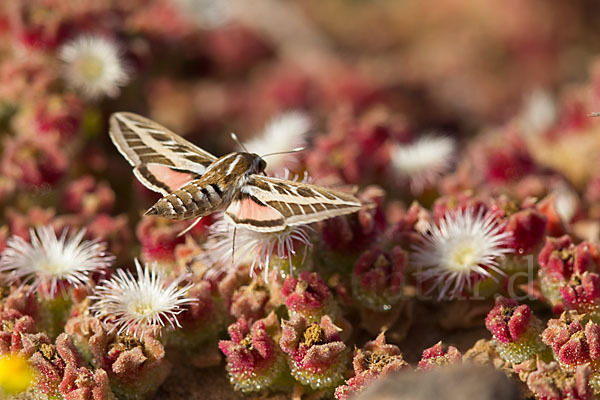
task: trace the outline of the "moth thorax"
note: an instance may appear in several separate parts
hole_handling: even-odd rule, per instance
[[[219,163],[219,167],[214,169],[216,173],[221,173],[224,175],[235,175],[240,176],[244,174],[255,174],[262,173],[266,167],[266,162],[256,153],[238,152],[236,153],[232,153],[221,158],[217,163]]]
[[[253,173],[261,174],[266,168],[266,163],[264,159],[257,155],[256,156],[255,154],[256,158],[253,164]]]

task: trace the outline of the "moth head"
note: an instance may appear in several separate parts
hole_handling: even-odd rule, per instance
[[[259,174],[265,171],[267,165],[264,159],[260,157],[260,156],[256,154],[251,155],[255,157],[253,161],[251,171],[252,169],[252,173]]]

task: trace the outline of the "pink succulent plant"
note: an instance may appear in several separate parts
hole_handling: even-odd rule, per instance
[[[50,136],[43,136],[35,139],[24,137],[16,137],[18,138],[5,137],[3,141],[3,152],[0,161],[0,170],[4,176],[14,179],[18,183],[19,187],[25,188],[30,187],[40,187],[46,184],[51,185],[55,184],[65,173],[68,166],[68,162],[63,150],[56,139]]]
[[[89,339],[89,348],[94,360],[94,364],[106,371],[113,390],[118,397],[132,396],[141,397],[151,396],[164,381],[171,371],[171,363],[165,359],[165,350],[160,341],[150,335],[145,335],[142,342],[131,336],[108,334],[101,326]]]
[[[600,276],[595,272],[586,271],[581,274],[575,273],[571,276],[570,280],[559,288],[560,293],[564,307],[568,310],[574,310],[580,313],[589,313],[590,316],[598,313],[600,305]]]
[[[241,318],[227,329],[232,340],[223,340],[219,342],[219,347],[226,357],[230,381],[235,389],[246,393],[277,389],[288,384],[286,377],[288,371],[284,356],[276,341],[279,329],[278,323],[275,314],[270,314],[267,318],[259,320],[250,325],[247,319]]]
[[[568,279],[573,273],[577,273],[581,274],[586,271],[594,272],[597,271],[600,255],[595,245],[584,242],[577,245],[573,244],[572,239],[566,235],[559,238],[547,238],[544,246],[539,255],[539,263],[542,271],[546,274],[554,274],[563,279]]]
[[[353,271],[352,280],[353,295],[359,302],[368,308],[378,311],[387,311],[398,302],[401,297],[403,292],[404,276],[408,259],[407,252],[396,246],[389,252],[384,252],[381,248],[375,247],[366,250],[357,260]]]
[[[544,343],[551,347],[557,360],[563,369],[574,372],[577,366],[588,363],[593,364],[600,359],[600,328],[594,321],[583,322],[583,315],[579,315],[574,311],[567,311],[562,313],[559,319],[552,319],[548,322],[548,326],[542,333],[542,339]]]
[[[526,305],[519,305],[515,300],[502,297],[498,297],[494,308],[488,313],[485,323],[487,328],[492,334],[495,340],[495,346],[500,355],[504,360],[515,363],[521,363],[533,358],[542,351],[542,345],[540,341],[539,336],[541,329],[541,323],[532,313],[531,309]]]
[[[315,272],[301,272],[298,277],[288,276],[284,282],[282,292],[290,318],[292,318],[296,315],[302,315],[310,323],[320,320],[326,314],[334,319],[338,311],[334,303],[333,297],[325,281]]]
[[[171,346],[180,348],[190,352],[204,345],[209,341],[214,341],[217,337],[219,333],[226,325],[227,318],[225,312],[222,298],[218,295],[215,284],[205,279],[194,284],[188,292],[188,297],[193,300],[177,318],[182,328],[168,333],[167,342]]]
[[[0,332],[0,354],[6,354],[11,353],[29,357],[36,351],[40,343],[50,342],[46,335],[37,331],[34,320],[31,316],[23,315],[18,311],[11,309],[0,311],[0,321],[2,325]]]
[[[546,217],[535,209],[529,208],[517,212],[509,216],[505,231],[511,232],[511,246],[515,249],[515,253],[520,256],[531,254],[536,250],[540,249],[545,238],[547,221]]]
[[[445,352],[444,350],[442,342],[438,342],[437,344],[423,351],[422,357],[418,364],[418,369],[426,371],[449,365],[461,363],[462,361],[462,355],[455,346],[449,346]]]
[[[96,215],[100,213],[106,213],[111,211],[115,201],[115,194],[111,189],[106,182],[97,182],[92,176],[87,175],[69,183],[64,193],[64,203],[67,210],[74,213],[78,213],[86,215]]]
[[[546,363],[542,361],[538,361],[536,370],[530,374],[527,380],[527,387],[541,400],[562,400],[567,398],[577,400],[590,400],[594,398],[593,391],[590,382],[591,369],[588,364],[580,365],[575,369],[574,373],[561,369],[556,361]]]
[[[38,390],[50,396],[61,396],[66,399],[79,400],[112,400],[114,396],[110,386],[107,374],[102,368],[92,370],[82,365],[81,358],[69,337],[63,333],[57,339],[55,345],[45,343],[40,345],[38,350],[32,355],[29,361],[38,372],[38,378],[35,385]]]
[[[170,264],[175,262],[174,250],[177,245],[184,243],[185,237],[177,235],[186,228],[189,223],[182,222],[176,223],[166,222],[157,218],[147,217],[141,220],[136,229],[136,234],[142,245],[142,251],[143,259],[147,262],[153,262],[155,261]],[[193,234],[202,234],[205,230],[204,224],[200,223],[190,231]]]
[[[352,398],[361,392],[371,384],[377,380],[395,372],[405,370],[410,370],[409,364],[403,359],[401,351],[397,346],[387,343],[385,337],[384,333],[380,333],[376,339],[365,344],[363,348],[354,350],[353,360],[354,376],[346,380],[345,384],[337,387],[335,391],[335,398],[339,400],[346,400]]]
[[[421,230],[427,226],[431,219],[431,215],[429,211],[416,202],[413,202],[408,209],[400,215],[398,219],[393,225],[389,233],[390,241],[400,246],[400,247],[409,249],[417,243],[419,242],[421,235]]]
[[[595,311],[598,302],[597,281],[598,262],[600,261],[598,250],[595,245],[584,241],[576,246],[568,235],[557,238],[547,238],[546,243],[539,255],[540,273],[539,271],[541,289],[545,297],[553,307],[555,312],[560,312],[565,309],[570,309],[582,311]]]
[[[234,317],[238,319],[243,318],[250,320],[257,320],[265,317],[267,303],[269,300],[269,295],[268,288],[262,286],[254,281],[250,285],[246,285],[241,287],[234,292],[231,300],[231,304],[229,312]]]
[[[326,315],[321,318],[320,322],[309,323],[307,319],[300,315],[296,315],[288,321],[282,321],[282,332],[280,342],[281,349],[287,354],[291,372],[295,379],[301,383],[314,389],[322,389],[333,388],[343,381],[344,374],[349,356],[346,344],[340,340],[340,328],[334,325],[330,317]]]

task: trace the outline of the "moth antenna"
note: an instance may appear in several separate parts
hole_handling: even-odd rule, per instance
[[[277,152],[261,155],[261,157],[271,156],[272,155],[287,154],[299,152],[305,150],[305,147],[300,147],[287,151]]]
[[[247,153],[249,153],[249,151],[247,149],[239,139],[236,134],[232,132],[231,135],[230,133],[232,139]]]
[[[203,217],[199,217],[191,224],[178,234],[177,235],[176,237],[180,237],[186,234],[198,224],[202,218]]]

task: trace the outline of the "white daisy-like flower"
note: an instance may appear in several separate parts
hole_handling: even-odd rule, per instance
[[[537,89],[530,93],[524,103],[523,109],[521,113],[520,120],[521,125],[524,134],[534,136],[543,133],[553,126],[558,117],[557,108],[556,104],[550,93],[542,89]]]
[[[175,0],[173,3],[178,9],[181,15],[196,23],[202,28],[211,29],[219,28],[229,22],[233,17],[233,6],[230,1],[216,0]]]
[[[105,95],[113,98],[119,94],[119,87],[123,86],[130,80],[118,47],[116,43],[104,37],[85,35],[77,38],[63,45],[59,50],[59,57],[63,62],[63,76],[69,85],[78,90],[85,96],[91,99],[95,99]]]
[[[220,272],[219,266],[229,266],[233,263],[234,267],[245,264],[250,266],[251,276],[254,277],[255,269],[263,270],[265,282],[268,280],[269,267],[274,260],[277,264],[277,268],[281,268],[281,261],[287,259],[292,269],[292,257],[296,255],[295,245],[300,244],[304,246],[305,250],[311,245],[309,233],[311,228],[307,225],[292,226],[277,232],[258,232],[242,227],[237,227],[224,219],[220,219],[211,225],[209,235],[203,255],[206,257],[205,261],[213,266],[213,272]]]
[[[311,122],[309,118],[306,114],[299,111],[288,111],[273,118],[266,126],[260,135],[244,144],[247,150],[253,153],[266,155],[274,153],[287,152],[306,145],[307,136],[311,128]],[[277,169],[284,166],[285,163],[293,160],[293,154],[290,153],[286,154],[278,154],[267,157],[268,166],[273,169]]]
[[[194,302],[194,299],[186,298],[187,293],[193,285],[192,283],[180,287],[181,283],[189,276],[181,275],[167,285],[167,278],[157,267],[156,263],[142,267],[137,258],[135,261],[137,278],[131,272],[123,269],[118,269],[113,277],[100,283],[95,289],[94,294],[89,298],[96,302],[91,305],[90,309],[96,317],[111,325],[111,331],[118,329],[119,334],[126,332],[141,340],[148,330],[159,332],[167,324],[172,328],[181,327],[177,319],[177,315],[184,311],[184,306]]]
[[[31,285],[31,290],[36,290],[41,287],[44,294],[53,297],[57,290],[63,290],[65,286],[76,287],[89,284],[90,274],[97,272],[101,273],[112,264],[114,257],[108,253],[104,244],[97,241],[82,240],[86,230],[81,230],[70,238],[67,238],[67,229],[63,230],[61,236],[57,237],[53,228],[49,226],[44,226],[30,231],[31,240],[29,242],[18,236],[12,236],[7,242],[7,246],[0,256],[0,272],[7,273],[6,278],[9,284],[14,284],[18,282]]]
[[[427,233],[423,234],[420,243],[414,246],[411,262],[417,270],[415,275],[419,281],[432,283],[427,295],[437,288],[439,292],[439,301],[447,295],[451,298],[456,298],[466,287],[471,288],[474,278],[481,279],[489,277],[496,279],[492,273],[505,275],[498,261],[500,257],[512,252],[508,245],[511,234],[503,231],[504,225],[498,223],[491,213],[484,214],[482,209],[477,213],[472,207],[465,210],[447,212],[437,225],[430,225]]]
[[[411,191],[418,196],[425,188],[434,184],[438,178],[448,171],[454,162],[456,145],[454,140],[450,137],[433,135],[429,134],[421,137],[412,143],[408,144],[398,144],[392,147],[391,152],[391,163],[394,173],[401,181],[410,183]]]

